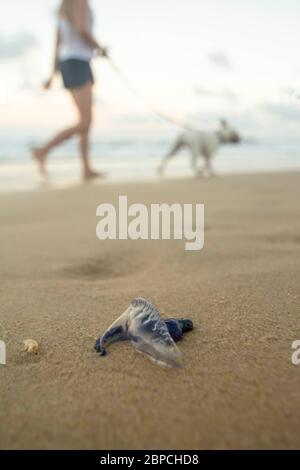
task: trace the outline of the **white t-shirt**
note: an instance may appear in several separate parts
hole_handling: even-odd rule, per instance
[[[60,44],[58,54],[59,60],[62,61],[72,59],[76,59],[88,61],[92,59],[94,51],[92,47],[88,45],[76,30],[72,24],[66,19],[59,17],[59,24]],[[87,18],[87,27],[88,31],[92,32],[93,28],[93,17],[90,11]]]

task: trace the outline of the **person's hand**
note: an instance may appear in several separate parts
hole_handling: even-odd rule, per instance
[[[107,48],[99,47],[96,51],[97,55],[104,58],[108,58],[108,50]]]
[[[53,77],[51,77],[44,83],[43,87],[45,90],[49,90],[50,89],[52,85]]]

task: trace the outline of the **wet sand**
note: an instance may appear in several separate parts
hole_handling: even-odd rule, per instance
[[[300,338],[300,210],[300,173],[271,175],[229,176],[205,180],[164,181],[157,183],[84,186],[40,193],[4,194],[0,197],[1,243],[0,278],[0,338],[7,343],[7,365],[0,368],[0,449],[197,449],[300,448],[299,426],[300,422],[299,394],[300,368],[291,364],[292,342]],[[185,252],[183,241],[99,241],[96,237],[96,208],[102,201],[117,204],[118,194],[128,195],[129,202],[205,203],[205,246],[202,252]],[[165,316],[187,316],[193,319],[196,328],[179,345],[184,357],[184,366],[181,370],[163,369],[135,351],[129,343],[113,345],[103,360],[93,350],[94,340],[128,305],[135,296],[143,296],[157,305]],[[40,352],[36,357],[22,353],[22,341],[32,337],[40,343]]]

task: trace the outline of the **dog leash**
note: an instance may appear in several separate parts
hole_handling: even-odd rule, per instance
[[[106,59],[112,69],[130,92],[145,103],[152,114],[159,118],[176,126],[184,130],[191,131],[195,131],[195,129],[191,127],[188,123],[184,123],[180,121],[157,109],[151,105],[145,96],[136,89],[128,79],[120,68],[120,67],[115,64],[110,57],[107,56]]]

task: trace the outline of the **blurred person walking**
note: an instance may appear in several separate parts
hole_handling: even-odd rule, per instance
[[[89,156],[90,129],[92,122],[93,90],[94,79],[90,61],[95,55],[107,57],[107,50],[98,43],[93,34],[93,13],[88,0],[63,0],[59,9],[54,62],[53,70],[50,77],[45,84],[45,89],[50,89],[55,76],[59,71],[62,76],[64,87],[70,92],[79,114],[79,119],[77,124],[62,131],[44,145],[32,150],[33,157],[37,163],[41,174],[46,177],[46,161],[49,152],[77,134],[80,140],[80,151],[83,167],[83,177],[85,181],[105,176],[101,173],[97,173],[91,168]]]

